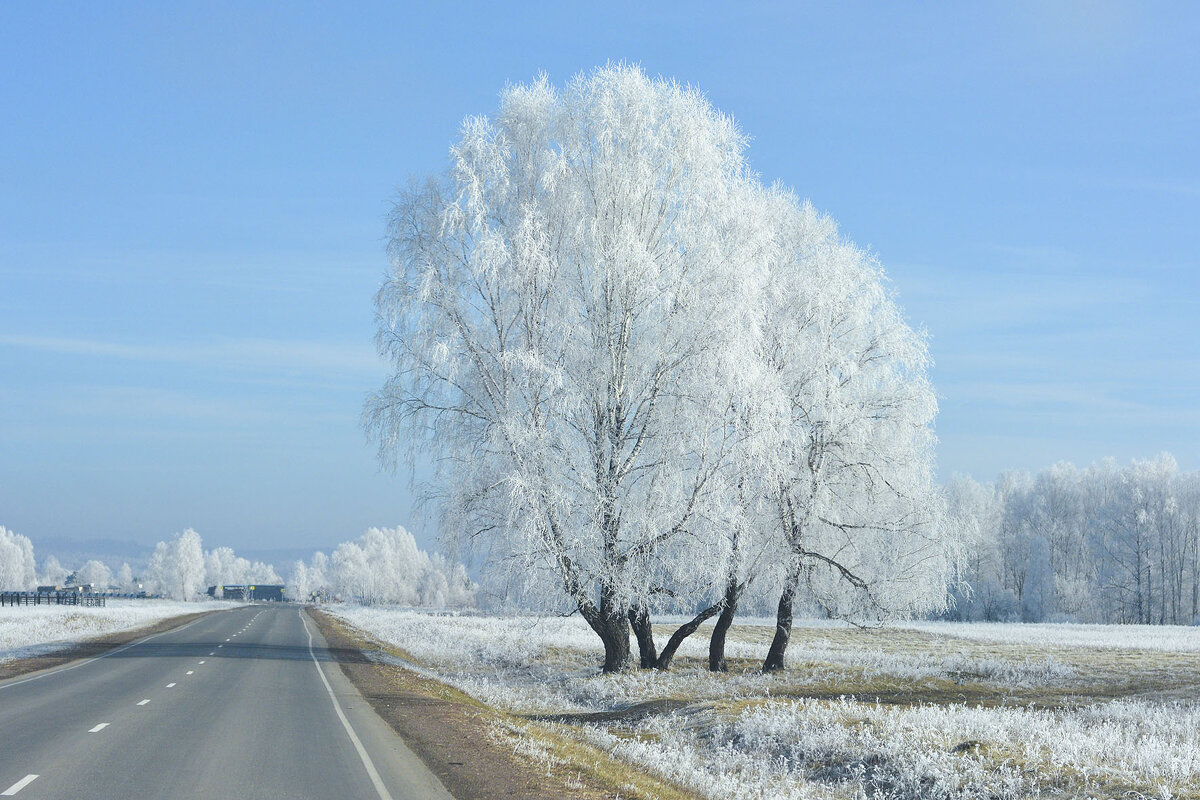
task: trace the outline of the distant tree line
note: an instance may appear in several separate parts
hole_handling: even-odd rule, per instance
[[[413,536],[402,527],[391,528],[371,528],[359,539],[338,544],[331,558],[318,551],[310,562],[297,561],[289,581],[290,596],[302,600],[318,597],[359,602],[366,605],[387,604],[427,607],[473,607],[475,587],[462,564],[451,562],[437,552],[431,555],[419,548]]]
[[[1064,462],[1035,473],[1005,472],[994,483],[982,484],[968,478],[956,478],[947,486],[949,524],[958,527],[971,542],[963,566],[966,586],[954,591],[949,617],[964,620],[1070,621],[1108,623],[1193,624],[1200,622],[1200,472],[1181,473],[1174,458],[1166,454],[1122,467],[1110,460],[1082,469]]]

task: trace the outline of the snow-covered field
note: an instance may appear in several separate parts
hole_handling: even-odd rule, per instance
[[[110,599],[104,607],[95,608],[75,606],[25,606],[0,608],[0,663],[47,653],[87,639],[148,626],[170,617],[210,610],[233,608],[237,603],[210,601],[188,603],[164,600],[132,600]]]
[[[786,673],[764,676],[755,670],[769,644],[773,621],[736,624],[728,647],[732,672],[718,676],[705,671],[707,628],[686,642],[672,671],[600,676],[598,643],[581,619],[435,615],[416,611],[345,606],[329,610],[402,652],[421,669],[492,705],[520,715],[551,720],[547,723],[712,798],[833,798],[1200,797],[1200,631],[1191,628],[1058,625],[982,625],[923,623],[902,628],[863,630],[825,621],[799,625],[793,634]],[[670,630],[656,629],[661,644]]]

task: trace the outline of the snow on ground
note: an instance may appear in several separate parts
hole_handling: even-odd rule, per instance
[[[0,607],[0,663],[62,649],[83,640],[152,625],[166,618],[204,611],[231,608],[238,604],[226,602],[208,601],[190,603],[162,600],[109,599],[104,607],[92,607],[48,605]]]
[[[1200,674],[1194,630],[1106,626],[923,624],[867,631],[827,621],[797,624],[786,673],[764,677],[755,668],[767,650],[774,622],[759,619],[734,626],[728,651],[733,669],[719,676],[705,670],[706,629],[685,643],[676,666],[666,673],[640,671],[608,676],[598,674],[599,644],[582,619],[437,615],[410,610],[334,606],[328,610],[405,653],[422,669],[487,703],[517,714],[558,720],[556,726],[711,798],[981,798],[1149,796],[1167,798],[1200,797]],[[661,644],[670,629],[655,630]],[[608,711],[602,720],[587,715]]]
[[[1146,650],[1186,653],[1200,652],[1200,626],[1142,625],[1054,624],[929,622],[905,623],[906,628],[973,640],[1008,644]]]

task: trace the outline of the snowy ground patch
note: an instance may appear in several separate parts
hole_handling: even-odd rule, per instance
[[[0,608],[0,663],[43,654],[68,647],[79,641],[147,626],[168,618],[197,612],[233,608],[237,603],[210,601],[189,603],[163,600],[132,600],[110,599],[104,607],[91,607],[50,605],[6,607]]]
[[[405,654],[423,670],[495,707],[544,721],[710,798],[904,798],[1145,797],[1200,798],[1200,670],[1190,629],[1137,629],[1113,626],[919,624],[911,627],[865,630],[823,621],[796,625],[787,672],[765,676],[755,670],[768,646],[773,620],[751,620],[732,629],[728,651],[733,667],[726,675],[706,671],[707,628],[685,644],[672,671],[599,675],[597,641],[582,619],[433,614],[410,610],[346,606],[327,609]],[[655,629],[661,643],[671,628]]]
[[[1081,647],[1105,649],[1126,649],[1186,653],[1200,653],[1200,626],[1075,624],[1071,623],[1053,624],[931,622],[906,623],[907,628],[978,641],[1022,645]]]

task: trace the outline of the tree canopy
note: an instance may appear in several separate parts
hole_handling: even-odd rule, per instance
[[[604,642],[606,671],[630,666],[629,630],[666,598],[680,607],[756,579],[795,589],[801,579],[833,613],[882,615],[920,611],[944,600],[950,557],[940,537],[931,487],[933,400],[924,341],[906,325],[873,260],[838,236],[835,224],[781,189],[763,187],[745,163],[745,135],[697,90],[647,76],[637,67],[610,64],[555,88],[545,79],[504,89],[497,115],[466,120],[447,171],[409,189],[397,204],[391,222],[391,273],[377,296],[378,344],[394,374],[368,402],[364,417],[385,459],[432,454],[438,478],[427,490],[442,512],[443,532],[463,545],[486,547],[491,568],[523,592],[566,599]]]

